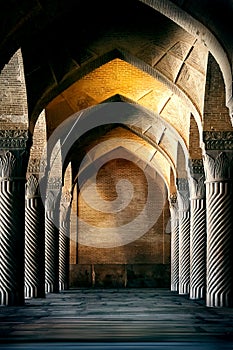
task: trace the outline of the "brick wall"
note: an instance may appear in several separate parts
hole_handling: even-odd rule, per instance
[[[164,195],[159,184],[153,183],[159,196],[154,200],[161,201],[161,206],[156,203],[150,203],[150,206],[161,209],[157,220],[151,229],[138,239],[125,245],[109,248],[97,248],[78,244],[77,249],[77,263],[79,266],[72,265],[71,281],[70,282],[72,286],[79,285],[85,276],[89,275],[90,267],[94,266],[95,272],[99,271],[98,279],[98,284],[104,283],[108,274],[112,278],[125,280],[120,272],[126,264],[129,274],[136,273],[136,266],[141,266],[141,270],[140,276],[144,274],[148,278],[148,272],[152,279],[153,272],[149,272],[154,265],[159,266],[164,264],[169,271],[170,255],[170,231],[167,232],[169,217],[169,209],[167,199],[164,204],[161,199]],[[117,198],[116,187],[116,183],[122,178],[130,180],[134,185],[134,192],[133,197],[129,205],[119,213],[103,213],[92,208],[83,200],[82,196],[78,196],[78,216],[93,226],[102,227],[115,227],[116,231],[118,227],[132,221],[143,209],[147,199],[147,181],[144,173],[137,165],[130,161],[125,159],[114,159],[105,164],[98,173],[97,180],[97,184],[98,192],[103,199],[110,201]],[[113,264],[116,270],[115,275],[113,269]],[[73,255],[70,261],[74,263]],[[119,268],[115,267],[119,264]],[[149,264],[151,266],[148,271]]]
[[[194,117],[191,115],[190,122],[190,126],[189,145],[189,150],[190,158],[193,159],[202,159],[202,152],[200,147],[199,134],[198,127]]]
[[[0,121],[1,129],[27,129],[28,123],[27,99],[24,75],[23,62],[21,52],[19,49],[12,57],[8,64],[2,69],[0,76]]]
[[[208,66],[207,71],[207,77],[205,95],[204,120],[204,131],[210,131],[212,130],[221,131],[219,130],[226,131],[232,130],[229,114],[229,110],[226,106],[225,99],[225,87],[221,71],[217,63],[211,54],[209,54]]]

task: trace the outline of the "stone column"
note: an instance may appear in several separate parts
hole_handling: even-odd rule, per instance
[[[59,289],[62,290],[68,289],[69,283],[69,261],[70,239],[70,212],[71,196],[69,192],[67,192],[62,194],[61,200],[60,213],[60,221],[59,244]]]
[[[37,177],[33,175],[31,175],[28,180],[26,186],[26,198],[25,221],[25,298],[36,297],[45,297],[45,242],[44,223],[45,219],[43,202],[39,193],[39,183]]]
[[[22,305],[24,302],[24,225],[25,209],[24,211],[25,195],[26,169],[28,158],[27,146],[28,136],[27,130],[0,130],[0,305]]]
[[[57,217],[58,213],[58,210],[56,206],[57,194],[55,190],[53,191],[49,189],[47,195],[45,207],[46,207],[45,218],[45,290],[47,293],[52,292],[59,292],[59,229]]]
[[[206,276],[206,211],[205,188],[205,182],[203,162],[202,159],[191,159],[189,165],[191,173],[190,186],[191,184],[190,211],[190,299],[199,299],[203,298],[205,294]]]
[[[233,246],[233,231],[232,208],[232,152],[226,152],[213,152],[207,149],[204,158],[204,162],[206,177],[206,199],[207,221],[207,278],[206,305],[210,307],[231,307],[233,303],[233,254],[232,250]],[[223,139],[221,144],[225,143]]]
[[[179,294],[188,294],[190,287],[190,208],[189,193],[188,180],[184,178],[179,178],[181,179],[177,179],[177,194],[179,210]]]
[[[178,292],[179,282],[179,216],[177,198],[177,196],[178,195],[174,194],[170,196],[170,202],[171,224],[171,291],[173,291]]]

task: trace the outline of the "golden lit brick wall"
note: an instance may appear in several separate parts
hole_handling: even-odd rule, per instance
[[[111,202],[117,197],[116,188],[116,183],[122,179],[128,179],[134,186],[133,198],[127,207],[120,212],[116,213],[106,213],[93,209],[83,200],[82,196],[78,196],[78,214],[80,218],[87,222],[93,227],[114,227],[117,233],[119,227],[132,221],[144,208],[147,197],[147,181],[144,173],[139,167],[129,160],[123,159],[114,159],[102,166],[98,173],[97,180],[97,186],[100,197]],[[78,244],[78,252],[77,263],[84,264],[125,264],[154,263],[161,264],[169,262],[170,252],[170,234],[165,232],[169,214],[166,198],[164,204],[161,200],[160,207],[161,211],[156,222],[151,229],[140,238],[126,245],[110,248],[100,248],[90,247]],[[161,190],[157,183],[153,183],[158,193],[158,201],[162,198]],[[152,208],[155,203],[149,203]]]

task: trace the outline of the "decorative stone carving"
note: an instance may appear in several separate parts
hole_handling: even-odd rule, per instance
[[[229,180],[231,176],[232,161],[232,157],[231,157],[225,153],[227,152],[221,152],[214,158],[209,155],[206,153],[204,156],[206,179],[207,182],[212,181],[222,181]]]
[[[190,181],[191,187],[190,185],[191,191],[191,199],[200,199],[205,198],[205,178],[206,177],[202,176],[197,179],[193,177],[190,180]]]
[[[46,164],[46,160],[34,158],[30,158],[27,170],[28,173],[39,174],[39,173],[43,173],[45,172]]]
[[[181,191],[183,192],[178,191],[178,195],[177,197],[179,209],[179,212],[184,211],[188,211],[190,206],[190,196],[188,191]]]
[[[60,190],[62,186],[62,181],[61,177],[49,177],[48,180],[48,190]]]
[[[170,195],[169,200],[171,205],[173,205],[173,203],[176,207],[177,205],[177,193],[173,193],[171,194]]]
[[[197,175],[201,175],[203,174],[204,176],[204,171],[203,160],[201,159],[189,159],[189,167],[191,175],[192,176]]]
[[[24,149],[27,147],[27,143],[29,138],[28,130],[0,130],[0,149]]]
[[[10,152],[8,151],[7,150],[5,154],[0,156],[0,178],[7,178],[7,179],[11,178],[15,175],[16,159],[14,155]]]
[[[47,212],[52,211],[56,210],[55,209],[56,196],[54,192],[53,191],[49,191],[46,198],[45,207]]]
[[[205,144],[205,149],[208,150],[233,150],[233,132],[231,131],[204,131],[203,134],[203,140]]]
[[[67,220],[67,215],[70,208],[72,197],[70,192],[66,191],[65,193],[62,193],[60,204],[60,219],[61,223],[65,223]]]
[[[26,166],[28,160],[27,155],[28,157],[28,153],[27,150],[14,150],[12,149],[11,151],[7,150],[1,150],[0,148],[0,177],[10,179],[18,180],[22,179],[25,180]]]
[[[185,178],[177,178],[176,182],[177,190],[180,192],[184,191],[188,192],[189,190],[188,180]]]
[[[40,196],[39,195],[39,183],[37,178],[33,175],[31,175],[28,179],[27,183],[26,184],[26,198],[31,198]]]

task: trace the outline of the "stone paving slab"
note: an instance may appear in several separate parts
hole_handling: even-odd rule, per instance
[[[0,307],[0,340],[3,345],[24,342],[60,341],[64,342],[71,341],[79,342],[84,341],[109,341],[118,342],[122,341],[157,342],[198,342],[202,344],[208,342],[214,344],[219,341],[232,346],[231,350],[233,350],[233,309],[206,308],[203,301],[194,301],[165,289],[104,289],[82,289],[66,291],[61,293],[47,294],[46,299],[27,299],[25,305],[21,307]]]

